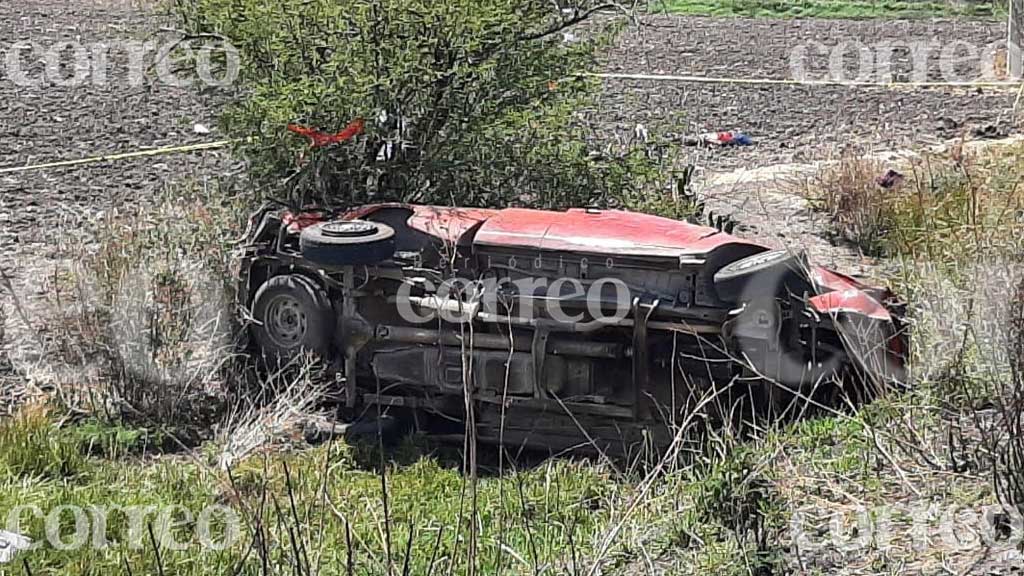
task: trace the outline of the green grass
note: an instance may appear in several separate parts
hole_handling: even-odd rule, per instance
[[[848,19],[871,18],[908,18],[955,17],[992,18],[1000,14],[1001,10],[993,3],[956,5],[947,2],[915,1],[802,0],[656,0],[651,7],[651,11],[690,15],[704,15],[721,17],[738,16],[776,18],[825,18]]]
[[[354,574],[402,574],[407,557],[410,574],[584,574],[597,562],[603,574],[644,574],[650,565],[667,574],[724,574],[779,573],[784,554],[778,544],[794,510],[824,503],[847,505],[847,494],[877,504],[908,498],[904,483],[875,445],[879,437],[927,495],[973,504],[992,501],[984,479],[966,483],[944,473],[925,483],[931,471],[916,464],[889,438],[906,419],[931,441],[945,437],[938,419],[922,407],[933,405],[939,390],[924,386],[920,392],[877,402],[853,415],[806,420],[746,441],[722,437],[684,466],[674,467],[645,487],[643,472],[619,473],[610,466],[585,460],[549,460],[480,479],[475,486],[459,469],[460,457],[416,439],[383,456],[371,447],[344,445],[259,452],[226,471],[215,466],[221,446],[210,441],[189,454],[160,454],[159,449],[172,446],[162,434],[96,420],[67,423],[45,408],[26,408],[14,419],[0,420],[0,522],[14,507],[30,505],[49,512],[61,506],[176,509],[168,532],[191,547],[177,551],[153,546],[145,533],[139,547],[128,546],[132,529],[125,514],[113,516],[104,533],[114,545],[65,551],[47,544],[24,555],[32,574],[124,574],[178,574],[186,576],[313,573],[294,564],[321,564],[319,574],[346,574],[350,557]],[[918,207],[897,209],[914,198],[901,199],[893,208],[899,222],[924,222],[900,246],[919,251],[924,240],[944,246],[965,245],[964,219],[962,182],[931,174],[926,180],[942,193]],[[243,520],[238,542],[222,551],[199,547],[193,515],[213,505],[225,506]],[[1000,214],[1013,212],[1017,154],[1011,163],[975,173],[995,189],[1006,191],[983,203]],[[124,234],[125,245],[103,261],[113,264],[111,278],[119,277],[136,243],[150,244],[152,235]],[[178,230],[202,223],[205,216],[187,210],[167,236],[183,237]],[[23,532],[40,542],[46,534],[43,519],[26,519]],[[74,518],[62,516],[61,531],[67,541]],[[163,531],[156,515],[147,517],[157,540]],[[28,573],[18,564],[8,568],[15,574]]]
[[[12,509],[32,505],[47,513],[61,506],[175,509],[169,531],[190,548],[179,551],[153,546],[147,533],[133,540],[128,516],[116,513],[104,533],[114,545],[63,550],[47,542],[44,519],[26,517],[21,531],[43,545],[25,554],[32,574],[126,574],[177,574],[187,576],[235,574],[294,574],[295,558],[322,564],[320,574],[346,574],[350,553],[355,574],[401,574],[407,556],[410,574],[584,574],[597,563],[604,574],[643,573],[649,558],[670,563],[675,573],[748,574],[751,567],[775,565],[779,551],[748,536],[755,527],[775,531],[786,522],[771,485],[771,449],[760,452],[732,438],[645,483],[645,471],[623,472],[610,465],[587,460],[560,459],[525,463],[498,476],[492,468],[474,485],[460,470],[462,460],[457,448],[442,448],[418,438],[382,455],[372,447],[338,444],[316,448],[288,442],[292,449],[265,448],[227,471],[218,467],[224,435],[208,426],[195,435],[197,446],[187,453],[169,436],[192,432],[191,410],[221,418],[205,400],[181,403],[181,410],[98,411],[95,406],[115,407],[125,384],[138,385],[139,399],[150,400],[154,382],[130,380],[114,369],[103,374],[112,390],[92,389],[102,399],[70,412],[92,409],[105,417],[68,422],[59,408],[26,407],[16,417],[0,421],[0,530]],[[83,271],[109,308],[123,279],[141,263],[176,263],[175,255],[195,253],[200,245],[224,247],[233,205],[185,189],[142,216],[116,218],[99,237],[98,247],[82,256]],[[198,546],[195,518],[187,518],[213,505],[226,506],[244,520],[239,541],[222,552]],[[62,323],[93,326],[81,334],[69,330],[67,348],[73,351],[107,333],[103,321],[107,313]],[[174,329],[180,300],[168,298],[164,317]],[[75,519],[69,513],[60,518],[63,542],[70,538]],[[220,269],[220,250],[203,250],[209,268]],[[145,517],[160,541],[162,524],[155,513]],[[164,355],[168,366],[178,366],[179,355]],[[267,541],[265,554],[251,545]],[[22,575],[24,566],[4,567]],[[492,448],[484,460],[497,461]]]
[[[626,573],[646,558],[672,558],[685,573],[701,567],[719,574],[745,574],[748,566],[778,562],[774,549],[760,549],[743,535],[756,526],[775,528],[784,525],[783,512],[772,496],[764,459],[748,448],[738,447],[722,460],[660,477],[650,491],[639,499],[639,476],[623,477],[609,467],[588,461],[549,460],[530,468],[479,479],[474,499],[470,482],[450,460],[409,441],[382,461],[375,449],[341,444],[252,457],[226,473],[191,455],[133,455],[148,441],[145,433],[93,422],[59,428],[46,410],[32,410],[0,425],[0,517],[20,506],[36,506],[45,513],[62,506],[175,509],[166,528],[186,549],[177,551],[161,546],[159,556],[145,531],[140,546],[133,547],[130,517],[119,511],[110,517],[104,533],[113,544],[105,548],[59,549],[49,543],[24,555],[32,574],[124,574],[126,564],[136,573],[193,575],[252,574],[290,574],[296,557],[323,564],[322,574],[346,574],[350,553],[356,574],[402,573],[408,553],[410,574],[469,574],[470,540],[476,538],[474,561],[477,574],[584,573],[598,558],[605,536],[616,526],[622,527],[600,562],[606,573]],[[238,543],[220,552],[199,546],[196,515],[213,504],[227,506],[244,521]],[[45,520],[24,515],[23,533],[38,541],[45,541]],[[59,522],[62,542],[73,542],[74,518],[67,512]],[[157,541],[163,541],[159,515],[146,516]],[[266,557],[250,549],[261,532],[268,543]],[[91,529],[97,525],[90,511]]]
[[[350,527],[357,574],[386,572],[384,514],[390,516],[390,548],[395,564],[401,566],[411,537],[411,573],[426,574],[432,557],[446,570],[446,559],[466,556],[469,497],[463,475],[426,456],[409,465],[387,465],[388,511],[384,510],[381,475],[360,466],[351,447],[335,445],[328,461],[328,447],[244,462],[231,476],[184,456],[128,460],[87,457],[87,437],[96,433],[76,427],[61,429],[35,417],[0,426],[0,436],[9,441],[0,446],[0,461],[9,465],[37,458],[37,465],[8,467],[0,480],[0,510],[6,511],[18,506],[35,505],[46,511],[65,505],[88,507],[179,506],[195,513],[215,504],[229,504],[242,517],[249,508],[259,509],[264,493],[269,495],[262,513],[273,545],[269,560],[281,574],[292,558],[291,535],[325,555],[325,564],[340,574],[348,555],[346,521]],[[543,466],[511,475],[508,479],[485,479],[479,484],[477,522],[481,529],[478,563],[492,573],[500,561],[514,572],[533,571],[519,564],[564,562],[572,540],[582,558],[590,552],[595,532],[607,524],[611,502],[624,490],[597,466],[555,460]],[[27,555],[33,574],[104,574],[121,572],[126,561],[138,573],[157,573],[157,559],[145,538],[145,548],[61,551],[49,545]],[[244,542],[222,552],[204,550],[193,536],[193,523],[183,521],[175,530],[177,537],[193,546],[182,552],[162,550],[161,563],[168,574],[226,574],[241,564],[247,573],[261,573],[261,558],[244,559],[250,535],[243,535]],[[129,526],[121,517],[106,529],[110,540],[127,540]],[[43,520],[29,522],[27,534],[38,540],[45,535]],[[71,541],[71,515],[63,523],[64,541]],[[298,516],[291,514],[289,499],[295,498]]]

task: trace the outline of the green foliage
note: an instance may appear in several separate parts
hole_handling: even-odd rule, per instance
[[[727,451],[665,483],[680,490],[685,501],[684,512],[677,517],[669,535],[672,541],[666,554],[685,559],[678,573],[693,574],[709,573],[737,575],[753,573],[775,573],[782,566],[777,542],[786,525],[786,515],[781,498],[775,489],[772,467],[772,442],[765,441],[760,447],[736,443],[726,437],[724,447]]]
[[[149,440],[143,431],[91,421],[56,428],[45,411],[26,411],[0,429],[0,510],[37,505],[43,517],[24,516],[21,531],[42,545],[27,556],[33,573],[107,574],[124,572],[126,564],[135,572],[195,575],[234,573],[260,575],[294,573],[294,564],[321,564],[322,573],[345,574],[350,552],[356,574],[401,573],[408,554],[410,574],[585,573],[595,561],[600,544],[609,533],[618,534],[603,563],[602,573],[628,573],[651,557],[668,560],[683,573],[747,574],[747,569],[774,570],[777,566],[776,529],[784,523],[771,484],[770,457],[742,444],[706,468],[679,471],[656,479],[655,489],[641,497],[636,484],[601,465],[583,461],[550,460],[475,482],[433,454],[404,446],[401,463],[360,453],[362,448],[339,443],[290,454],[262,454],[240,462],[229,474],[185,455],[142,458],[131,455]],[[90,542],[77,549],[59,550],[45,540],[45,516],[62,506],[80,507],[88,514]],[[201,546],[195,518],[210,505],[228,506],[242,522],[239,540],[222,552]],[[131,527],[126,513],[150,507],[144,519],[161,540],[161,513],[180,506],[192,513],[192,522],[178,509],[181,520],[170,527],[181,550],[162,547],[158,555],[144,533],[139,546],[128,546]],[[97,524],[95,505],[112,512],[104,529],[112,547],[92,547]],[[42,455],[53,464],[44,475],[33,467],[7,467],[22,455]],[[74,516],[64,514],[60,531],[64,543],[74,539]],[[265,568],[262,553],[251,547],[259,529],[269,544]],[[212,535],[215,541],[225,534],[219,524]],[[363,463],[367,459],[384,464],[383,469]],[[60,452],[42,448],[62,445]]]
[[[71,432],[72,438],[81,445],[83,451],[87,454],[111,459],[115,459],[140,452],[152,446],[159,447],[163,439],[160,434],[122,424],[109,423],[94,419],[90,419],[76,425]]]
[[[225,36],[240,51],[244,94],[228,111],[223,120],[229,132],[247,139],[241,147],[258,179],[275,191],[283,187],[300,202],[318,201],[335,205],[390,200],[459,205],[560,207],[593,205],[629,206],[646,192],[671,184],[665,146],[642,143],[598,150],[580,111],[592,103],[599,82],[578,75],[594,68],[596,53],[613,37],[618,25],[610,19],[590,20],[597,2],[583,1],[564,11],[548,0],[346,0],[309,0],[301,3],[254,0],[178,0],[178,12],[192,31]],[[333,134],[357,119],[365,120],[364,135],[340,144],[310,150],[306,139],[285,131],[288,123],[299,123]],[[574,29],[576,23],[589,20],[585,30]]]
[[[801,460],[823,474],[841,474],[855,476],[866,484],[870,479],[869,466],[872,459],[868,457],[875,451],[868,438],[864,422],[858,419],[843,418],[834,416],[804,421],[794,425],[786,432],[785,441],[801,453]],[[862,413],[863,418],[868,418],[871,410],[878,411],[877,404]]]
[[[37,478],[60,479],[73,477],[82,472],[84,465],[79,443],[74,439],[60,433],[59,429],[52,424],[47,410],[42,407],[29,407],[22,410],[12,419],[0,421],[0,479],[7,477],[32,479]]]
[[[24,533],[43,545],[28,556],[33,573],[103,574],[123,572],[126,563],[137,573],[197,575],[234,573],[251,574],[292,574],[294,561],[315,563],[321,556],[325,573],[345,574],[349,551],[357,574],[401,573],[408,548],[411,574],[444,573],[467,574],[471,557],[480,574],[533,572],[549,564],[568,574],[574,552],[583,570],[598,532],[606,528],[619,487],[600,467],[565,461],[551,461],[539,467],[479,481],[474,507],[465,478],[455,469],[442,467],[428,456],[406,466],[387,465],[387,504],[378,471],[358,468],[347,446],[337,445],[290,455],[253,458],[232,471],[231,477],[183,457],[149,461],[92,458],[84,468],[78,455],[79,474],[71,490],[62,476],[40,478],[31,471],[18,469],[0,479],[0,511],[20,506],[38,506],[45,515],[60,506],[105,507],[110,511],[155,506],[145,520],[160,531],[159,513],[173,506],[183,507],[196,516],[209,505],[229,505],[243,522],[239,541],[222,552],[200,546],[194,520],[176,526],[176,541],[187,546],[184,550],[161,549],[158,556],[144,536],[141,546],[128,546],[129,526],[126,518],[116,514],[106,527],[106,538],[126,545],[98,549],[89,544],[74,550],[59,550],[46,543],[44,518],[24,518]],[[39,429],[72,448],[81,449],[76,439],[83,433],[74,427],[58,431],[43,418]],[[265,572],[260,552],[251,549],[254,528],[259,522],[271,542]],[[70,542],[74,526],[69,513],[60,533]],[[12,445],[0,444],[0,463],[11,461]],[[471,528],[479,544],[475,557],[467,551]],[[302,542],[304,553],[297,555],[290,543],[292,538]]]
[[[749,449],[736,449],[729,457],[709,469],[695,486],[698,491],[697,501],[706,516],[725,526],[743,529],[757,518],[761,502],[765,500],[767,485],[759,466],[763,466]]]

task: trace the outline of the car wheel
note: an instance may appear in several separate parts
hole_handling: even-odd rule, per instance
[[[252,314],[259,323],[253,326],[252,331],[260,353],[267,359],[274,362],[287,362],[304,353],[311,352],[323,358],[329,358],[335,322],[335,318],[326,293],[313,281],[300,275],[284,275],[271,278],[260,287],[255,296]]]
[[[801,252],[795,253],[784,249],[762,252],[731,263],[720,269],[714,276],[714,285],[719,298],[727,302],[737,302],[764,297],[783,295],[787,293],[799,294],[810,289],[810,284],[806,277],[807,264],[805,255]]]
[[[319,224],[303,229],[300,238],[300,245],[303,257],[310,261],[318,264],[336,266],[376,264],[392,258],[395,250],[394,231],[391,227],[380,223],[357,220],[338,220]]]

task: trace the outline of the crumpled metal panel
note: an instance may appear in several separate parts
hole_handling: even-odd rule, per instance
[[[812,270],[812,277],[819,289],[825,292],[809,299],[810,305],[818,312],[824,314],[851,313],[886,322],[892,321],[891,315],[887,308],[865,291],[866,286],[851,277],[823,268],[819,267]]]

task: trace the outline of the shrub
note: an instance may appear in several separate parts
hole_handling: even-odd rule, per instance
[[[991,479],[996,495],[1009,513],[1023,512],[1024,447],[1021,442],[1024,417],[1024,273],[1020,229],[1024,215],[1024,190],[1021,186],[1023,147],[1017,145],[967,152],[960,146],[947,155],[927,155],[900,169],[907,174],[903,184],[884,190],[874,180],[887,166],[870,158],[850,156],[823,169],[815,196],[836,222],[839,233],[867,250],[897,258],[899,291],[907,298],[913,329],[912,373],[920,398],[906,403],[922,413],[951,419],[948,448],[953,468],[980,465]],[[908,446],[924,442],[914,427],[933,427],[918,414],[907,412],[896,425],[897,433],[913,439]],[[954,454],[953,433],[961,428],[964,415],[972,424],[973,436],[966,440],[960,430],[961,455]]]
[[[881,162],[847,154],[834,164],[827,165],[812,182],[814,187],[809,194],[829,216],[839,236],[869,252],[877,252],[880,248],[879,243],[891,225],[887,220],[886,201],[889,192],[878,186],[876,179],[885,169]]]
[[[770,570],[779,560],[776,542],[784,527],[782,504],[771,477],[770,456],[757,453],[752,447],[745,445],[735,445],[695,479],[692,486],[695,492],[696,511],[707,525],[720,527],[732,533],[737,540],[753,546],[751,561],[756,565]]]
[[[1011,379],[996,403],[1000,421],[1004,429],[1002,433],[997,435],[991,447],[994,455],[995,481],[996,492],[1001,502],[1007,511],[1020,517],[1024,514],[1024,281],[1016,286],[1011,331]]]
[[[230,271],[231,239],[238,235],[240,207],[212,188],[189,187],[166,193],[154,207],[140,207],[108,212],[96,228],[96,245],[70,247],[76,266],[59,279],[57,290],[75,298],[71,305],[61,302],[58,342],[68,360],[88,364],[96,377],[89,387],[74,387],[66,401],[102,417],[147,422],[177,430],[193,422],[205,422],[215,415],[216,398],[223,395],[225,364],[231,360],[236,328],[232,313],[235,292]]]
[[[591,104],[599,82],[578,75],[593,68],[597,52],[614,34],[618,23],[606,18],[589,24],[584,32],[570,30],[615,4],[586,0],[569,4],[544,0],[458,0],[442,2],[431,0],[312,0],[300,3],[250,0],[178,0],[178,11],[191,32],[224,36],[239,50],[244,95],[229,108],[223,119],[228,131],[244,139],[241,147],[257,177],[301,201],[344,205],[386,200],[462,205],[559,207],[589,205],[631,206],[652,189],[669,190],[671,155],[663,144],[639,141],[629,145],[599,149],[579,112]],[[332,134],[358,119],[364,120],[364,135],[337,145],[310,149],[304,139],[285,130],[294,121]]]

